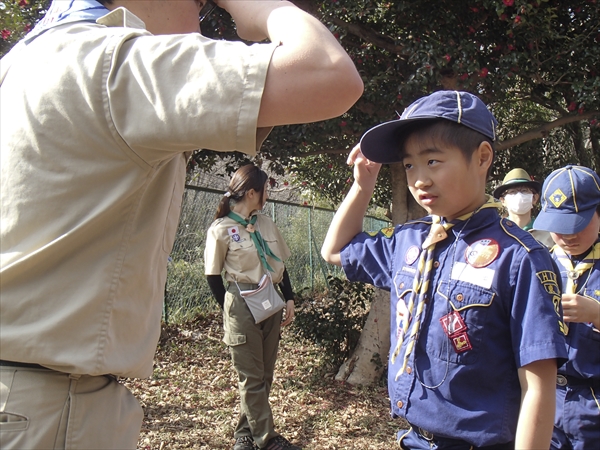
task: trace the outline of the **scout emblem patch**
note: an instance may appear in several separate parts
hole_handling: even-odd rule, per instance
[[[454,311],[440,318],[440,322],[445,333],[451,341],[454,349],[456,353],[462,353],[471,349],[472,347],[467,332],[467,327],[462,317],[459,312]]]
[[[556,189],[549,198],[549,199],[553,204],[556,208],[559,208],[561,204],[565,202],[567,200],[567,196],[559,189]]]
[[[411,265],[418,259],[420,252],[420,248],[414,245],[407,250],[407,251],[405,255],[405,262],[407,265]]]
[[[482,268],[487,266],[493,262],[498,257],[500,249],[499,244],[493,239],[482,239],[475,242],[468,247],[465,252],[465,257],[469,265],[475,268]]]
[[[232,240],[236,242],[240,242],[241,240],[238,227],[231,227],[226,231],[228,231],[228,235],[232,238]]]

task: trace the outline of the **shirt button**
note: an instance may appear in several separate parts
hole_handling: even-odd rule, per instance
[[[412,372],[412,371],[411,367],[407,367],[406,369],[406,373],[409,374],[413,373]]]
[[[507,220],[506,223],[507,226],[511,227],[513,226],[513,222]]]
[[[463,294],[457,294],[456,296],[456,300],[461,301],[465,300],[464,299],[464,298]]]
[[[439,261],[435,261],[433,264],[434,269],[435,268],[438,268],[440,264],[440,262]]]
[[[402,401],[398,401],[397,403],[397,407],[401,409],[402,409],[403,405],[403,402]]]
[[[402,288],[400,289],[404,288],[404,282],[401,282],[399,286],[399,288]]]

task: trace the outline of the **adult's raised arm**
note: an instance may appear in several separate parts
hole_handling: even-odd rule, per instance
[[[219,0],[218,5],[229,12],[236,23],[238,34],[244,39],[258,41],[268,38],[272,42],[280,44],[274,53],[268,71],[258,121],[258,127],[264,127],[295,123],[305,123],[327,119],[341,115],[353,105],[363,92],[363,83],[351,59],[327,28],[314,17],[287,1],[269,0]]]

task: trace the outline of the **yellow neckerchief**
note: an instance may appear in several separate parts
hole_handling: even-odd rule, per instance
[[[404,356],[403,364],[396,377],[396,379],[405,371],[408,361],[416,343],[420,326],[420,322],[425,303],[426,294],[429,288],[429,283],[431,276],[431,271],[435,246],[438,242],[444,241],[447,237],[447,230],[459,223],[467,221],[475,214],[483,209],[490,208],[494,208],[498,209],[502,208],[502,203],[488,195],[485,203],[475,211],[463,215],[449,222],[442,224],[440,216],[432,215],[433,219],[430,230],[422,246],[423,251],[420,256],[418,266],[418,270],[413,280],[413,291],[408,303],[407,308],[408,312],[403,324],[402,332],[392,355],[391,362],[394,363],[399,353],[411,323],[413,324]],[[416,302],[416,309],[413,320],[413,310]]]
[[[566,254],[562,248],[556,245],[553,249],[558,261],[567,271],[567,284],[564,290],[565,293],[570,294],[576,294],[576,288],[577,280],[587,271],[592,268],[596,261],[600,260],[600,241],[597,241],[592,247],[591,251],[580,261],[579,261],[574,268],[571,258]]]

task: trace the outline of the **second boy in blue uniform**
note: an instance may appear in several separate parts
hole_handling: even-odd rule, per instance
[[[342,266],[350,280],[370,283],[391,292],[391,346],[388,368],[388,385],[393,417],[404,417],[412,427],[398,436],[404,449],[549,448],[554,411],[553,393],[558,361],[566,358],[557,274],[548,252],[531,235],[498,215],[499,203],[485,194],[487,176],[494,157],[495,119],[478,98],[466,92],[439,91],[410,105],[399,120],[383,124],[368,131],[347,159],[354,167],[355,182],[332,222],[321,253],[326,260]],[[403,162],[411,194],[432,215],[376,234],[362,233],[362,219],[373,192],[381,163]]]
[[[568,329],[566,339],[569,361],[558,370],[556,393],[556,414],[551,449],[572,450],[600,449],[600,228],[600,177],[591,169],[581,166],[567,166],[551,173],[545,181],[542,192],[542,210],[535,223],[539,229],[549,231],[556,244],[552,249],[552,254],[560,270],[563,284],[562,306]]]

